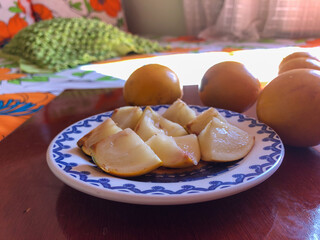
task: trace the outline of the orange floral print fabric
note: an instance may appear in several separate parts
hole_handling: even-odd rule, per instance
[[[25,27],[29,25],[35,23],[31,13],[31,5],[30,0],[7,0],[5,1],[0,1],[0,48],[9,42],[15,34]]]
[[[55,98],[55,95],[48,93],[43,93],[39,92],[37,93],[28,93],[8,94],[4,94],[0,95],[0,141],[8,135],[17,128],[45,105]]]
[[[43,20],[53,19],[53,15],[50,9],[45,6],[46,5],[40,4],[32,4],[31,7],[33,12],[33,16],[36,22]]]
[[[5,44],[9,42],[12,37],[18,32],[25,27],[28,26],[28,23],[22,18],[17,14],[16,14],[12,17],[11,17],[7,25],[4,21],[0,21],[0,30],[1,28],[0,35],[0,47],[4,46]]]
[[[121,11],[121,5],[120,0],[90,0],[90,4],[93,9],[97,11],[105,11],[108,15],[112,17],[116,17],[119,11]]]
[[[14,73],[10,73],[11,71],[11,69],[7,68],[0,68],[0,81],[3,80],[9,80],[21,78],[26,76],[26,74]]]
[[[33,17],[33,19],[37,22],[42,20],[46,20],[54,18],[73,18],[77,17],[92,18],[98,19],[109,24],[119,27],[121,29],[126,31],[127,29],[124,16],[124,12],[121,4],[121,0],[74,0],[70,1],[64,0],[30,0]],[[20,0],[23,1],[29,1],[27,0]]]

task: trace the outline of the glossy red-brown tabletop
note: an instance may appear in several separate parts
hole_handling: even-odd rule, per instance
[[[320,239],[320,153],[314,148],[301,148],[285,147],[285,156],[282,164],[276,173],[259,185],[247,191],[221,199],[202,203],[172,206],[149,206],[120,203],[97,198],[70,188],[53,175],[46,164],[46,151],[50,142],[58,133],[71,124],[88,116],[123,106],[122,89],[107,89],[103,90],[70,90],[63,93],[0,143],[0,239],[149,239],[200,239]],[[184,99],[187,103],[201,105],[196,86],[184,87]],[[247,114],[254,116],[254,109]]]

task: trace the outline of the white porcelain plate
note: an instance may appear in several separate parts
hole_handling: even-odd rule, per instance
[[[106,119],[111,116],[112,111],[92,116],[71,125],[56,136],[51,143],[47,152],[47,162],[51,170],[61,181],[75,189],[94,196],[115,201],[138,204],[161,205],[187,204],[212,200],[232,195],[246,190],[253,187],[267,179],[277,170],[281,163],[284,155],[284,147],[278,135],[268,126],[252,118],[230,111],[218,109],[221,114],[231,123],[255,136],[255,144],[252,150],[246,157],[235,162],[227,163],[207,163],[201,160],[198,166],[186,169],[180,169],[176,170],[161,168],[143,176],[132,178],[119,178],[103,172],[92,163],[89,158],[83,154],[76,144],[79,139]],[[167,104],[152,107],[156,112],[163,113],[167,108]],[[190,106],[198,113],[204,111],[208,107]]]

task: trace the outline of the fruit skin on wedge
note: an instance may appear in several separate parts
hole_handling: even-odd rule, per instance
[[[183,168],[192,166],[197,165],[200,160],[200,149],[198,141],[197,136],[193,134],[191,135],[187,135],[178,137],[174,137],[168,136],[162,133],[153,136],[146,142],[162,161],[164,167],[175,168]]]
[[[195,118],[196,118],[196,114],[195,111],[190,108],[186,103],[179,99],[178,99],[171,105],[169,107],[163,114],[162,116],[169,120],[177,123],[181,125],[182,126],[184,126]]]
[[[122,107],[115,109],[111,117],[113,120],[121,129],[130,128],[133,130],[138,122],[143,112],[141,108],[136,106],[124,106],[126,107]]]
[[[225,162],[238,160],[246,156],[250,151],[254,145],[255,140],[253,136],[251,136],[246,132],[235,126],[225,122],[220,121],[218,118],[213,118],[198,136],[200,146],[201,154],[201,159],[205,161],[210,161]]]
[[[176,136],[181,136],[186,135],[188,134],[186,130],[180,125],[169,120],[161,116],[161,115],[154,111],[152,109],[150,106],[147,106],[143,112],[143,113],[141,117],[134,130],[142,139],[142,140],[146,141],[155,134],[162,133],[166,134],[166,135],[175,137]]]
[[[212,107],[211,107],[204,111],[186,125],[186,128],[189,133],[193,133],[194,134],[199,135],[200,133],[206,126],[214,117],[219,119],[219,120],[223,122],[227,122],[227,121],[218,111],[218,110]]]
[[[104,171],[110,174],[121,177],[130,177],[139,176],[147,173],[161,166],[162,162],[159,158],[153,151],[134,131],[129,128],[127,128],[103,140],[98,142],[91,146],[92,158],[98,167]]]
[[[88,133],[80,139],[77,142],[78,147],[86,154],[90,156],[91,156],[90,147],[94,144],[108,137],[109,136],[119,132],[122,131],[111,118],[107,118],[105,121],[95,128]]]

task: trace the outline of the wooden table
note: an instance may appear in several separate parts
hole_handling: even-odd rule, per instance
[[[97,198],[72,189],[56,178],[46,164],[46,151],[49,144],[56,134],[74,122],[94,114],[110,110],[123,105],[122,89],[107,89],[105,90],[83,90],[67,91],[53,101],[0,143],[0,194],[0,239],[127,239],[184,239],[302,239],[319,239],[320,231],[320,153],[314,148],[301,148],[285,147],[285,157],[278,171],[263,183],[245,192],[222,199],[196,204],[172,206],[149,206],[120,203]],[[184,100],[190,104],[201,104],[196,86],[184,87]],[[249,114],[255,115],[252,109]]]

